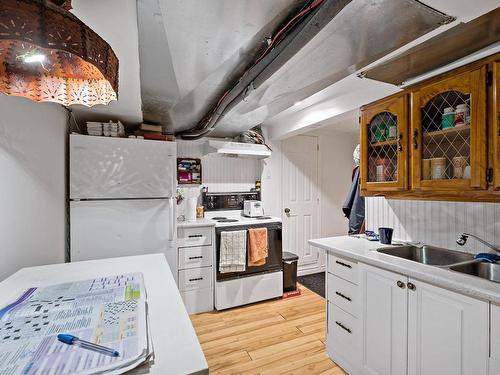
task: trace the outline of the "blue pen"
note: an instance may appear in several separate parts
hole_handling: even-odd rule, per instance
[[[75,336],[68,334],[58,334],[57,337],[60,342],[70,345],[78,346],[85,349],[94,351],[103,354],[113,357],[119,357],[119,352],[113,349],[109,348],[99,345],[83,340],[82,340]]]

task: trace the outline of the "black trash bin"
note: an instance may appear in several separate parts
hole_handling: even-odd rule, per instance
[[[297,290],[297,270],[298,256],[290,252],[283,252],[283,292],[289,292]]]

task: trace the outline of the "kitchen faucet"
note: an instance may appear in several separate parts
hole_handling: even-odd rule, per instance
[[[463,232],[460,236],[456,241],[457,245],[463,246],[465,245],[468,239],[468,237],[472,237],[474,238],[483,244],[487,246],[493,250],[500,253],[500,249],[499,249],[491,244],[482,239],[475,235],[468,233]]]

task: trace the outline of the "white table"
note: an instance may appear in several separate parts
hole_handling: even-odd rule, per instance
[[[79,262],[24,268],[0,283],[0,306],[4,306],[16,299],[25,290],[30,287],[38,287],[65,282],[88,279],[100,276],[134,272],[143,272],[148,304],[152,338],[155,356],[153,364],[142,366],[129,372],[133,374],[156,374],[160,375],[169,374],[175,375],[194,374],[208,374],[208,366],[200,345],[179,293],[166,259],[163,254],[146,255]]]

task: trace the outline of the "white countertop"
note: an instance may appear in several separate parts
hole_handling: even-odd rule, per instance
[[[189,318],[167,262],[163,254],[146,255],[79,262],[24,268],[0,283],[0,306],[4,306],[16,299],[22,292],[30,287],[45,286],[70,281],[82,280],[105,275],[114,275],[120,273],[143,272],[146,291],[154,352],[154,362],[137,368],[128,373],[133,374],[208,374],[208,366],[195,332]]]
[[[177,227],[180,228],[191,228],[200,227],[215,226],[215,221],[205,218],[197,218],[196,220],[192,221],[186,221],[188,220],[182,221],[177,221]]]
[[[376,249],[387,246],[375,241],[369,241],[364,238],[352,236],[340,236],[334,237],[310,240],[309,243],[314,246],[344,257],[350,258],[364,263],[398,273],[406,275],[410,277],[466,295],[500,304],[500,283],[493,282],[477,277],[456,272],[443,268],[423,264],[389,255],[376,252]]]

